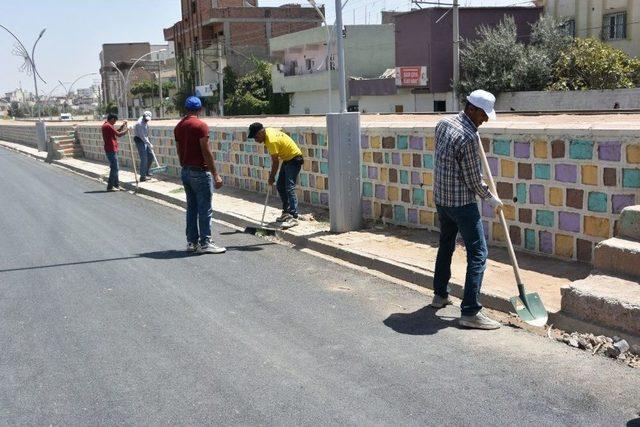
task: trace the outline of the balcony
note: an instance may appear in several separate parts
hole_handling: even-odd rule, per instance
[[[328,86],[328,81],[329,77],[327,73],[331,74],[331,85],[332,89],[337,89],[337,70],[332,70],[328,71],[324,70],[316,70],[312,72],[308,71],[283,67],[279,70],[275,64],[272,68],[272,82],[274,93],[289,93],[326,90]]]

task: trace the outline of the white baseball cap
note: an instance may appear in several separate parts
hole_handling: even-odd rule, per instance
[[[494,95],[484,90],[476,90],[467,96],[467,101],[477,107],[482,109],[486,113],[490,120],[496,120],[496,114],[494,108],[495,101],[496,99]]]
[[[151,118],[152,117],[152,113],[149,111],[145,111],[143,114],[144,118],[145,117]]]

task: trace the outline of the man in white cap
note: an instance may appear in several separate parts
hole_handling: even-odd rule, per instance
[[[485,200],[497,211],[503,204],[496,195],[491,193],[482,178],[482,167],[478,151],[481,147],[477,128],[490,119],[497,118],[494,110],[495,96],[485,90],[476,90],[469,95],[464,110],[455,116],[442,119],[437,125],[435,131],[435,158],[434,197],[440,224],[440,237],[434,277],[434,289],[435,295],[430,305],[435,308],[441,308],[452,303],[450,299],[448,286],[451,275],[451,263],[456,243],[456,237],[459,231],[463,239],[467,254],[467,269],[459,322],[461,326],[479,329],[496,329],[500,327],[499,323],[487,317],[482,311],[479,296],[488,253],[476,196]]]
[[[152,151],[153,147],[149,139],[149,127],[148,123],[151,119],[152,115],[151,111],[145,111],[141,117],[139,118],[134,126],[134,139],[139,154],[140,162],[140,181],[143,182],[152,177],[149,174],[149,169],[153,160],[153,153]]]

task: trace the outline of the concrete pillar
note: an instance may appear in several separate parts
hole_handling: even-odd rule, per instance
[[[360,114],[356,112],[348,113],[332,113],[327,115],[327,128],[329,151],[329,191],[330,231],[335,232],[346,232],[360,229],[362,224],[361,200],[360,155]]]
[[[36,127],[37,147],[38,151],[48,151],[47,146],[47,138],[46,123],[43,121],[37,121],[35,125]]]

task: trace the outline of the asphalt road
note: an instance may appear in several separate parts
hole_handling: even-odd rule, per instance
[[[416,292],[292,249],[215,225],[215,240],[230,250],[224,255],[187,255],[184,251],[184,212],[126,193],[104,193],[105,185],[0,148],[0,424],[31,424],[94,425],[98,424],[387,425],[633,425],[640,409],[640,372],[519,330],[471,331],[455,327],[456,307],[436,312],[425,307],[429,300]]]

